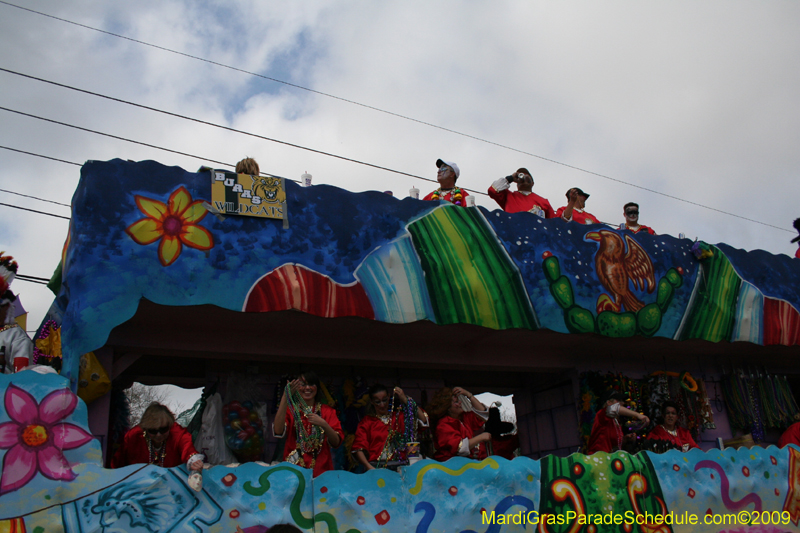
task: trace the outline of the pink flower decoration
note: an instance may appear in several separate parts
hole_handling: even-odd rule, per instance
[[[33,478],[37,471],[47,478],[54,480],[72,481],[76,476],[61,451],[77,448],[92,440],[92,435],[75,425],[61,421],[72,414],[77,405],[77,396],[68,389],[62,389],[51,392],[38,405],[33,396],[11,383],[7,388],[4,399],[5,410],[12,421],[0,424],[0,449],[8,449],[3,460],[0,482],[0,495],[17,490],[25,485]]]

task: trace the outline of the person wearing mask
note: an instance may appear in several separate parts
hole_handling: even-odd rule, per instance
[[[469,194],[457,186],[456,182],[460,175],[460,169],[456,163],[439,159],[435,162],[438,169],[437,177],[440,187],[434,191],[425,196],[422,200],[433,201],[443,200],[459,206],[466,206],[466,198]]]
[[[634,233],[646,232],[652,235],[656,235],[653,229],[647,226],[639,224],[639,205],[633,202],[628,202],[623,208],[623,212],[625,219],[625,223],[620,226],[620,229],[628,230]]]

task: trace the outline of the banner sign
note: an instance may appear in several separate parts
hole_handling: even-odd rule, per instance
[[[212,206],[219,214],[228,215],[239,215],[265,218],[282,219],[284,215],[286,195],[281,178],[266,176],[253,176],[245,174],[238,174],[216,170],[212,170]]]

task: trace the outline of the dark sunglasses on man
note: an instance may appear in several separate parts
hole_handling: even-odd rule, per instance
[[[630,216],[637,215],[637,216],[639,215],[639,211],[637,210],[628,210],[630,211],[626,211],[626,215]]]
[[[153,429],[146,429],[147,433],[151,435],[155,435],[164,434],[169,432],[170,428],[169,426],[164,426],[159,428]]]

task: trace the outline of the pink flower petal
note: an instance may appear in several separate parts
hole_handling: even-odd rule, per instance
[[[0,449],[7,449],[19,442],[19,435],[20,427],[17,423],[9,422],[8,423],[0,424]]]
[[[46,425],[54,424],[72,414],[77,405],[78,400],[76,395],[68,389],[59,389],[50,393],[43,399],[39,405],[39,419]]]
[[[50,431],[53,436],[53,444],[57,449],[64,450],[70,450],[83,445],[92,440],[93,436],[78,426],[64,423],[50,427]]]
[[[11,383],[6,390],[5,399],[5,408],[10,418],[14,421],[22,425],[29,425],[35,420],[38,414],[38,407],[37,403],[32,395]]]
[[[53,446],[47,446],[38,451],[39,470],[45,477],[55,480],[63,480],[70,481],[74,480],[77,476],[71,469],[69,464],[66,460],[61,452]]]
[[[17,490],[29,482],[33,477],[37,470],[37,459],[35,453],[27,450],[22,445],[18,445],[11,448],[6,454],[3,460],[2,473],[2,477],[0,477],[0,495]]]

